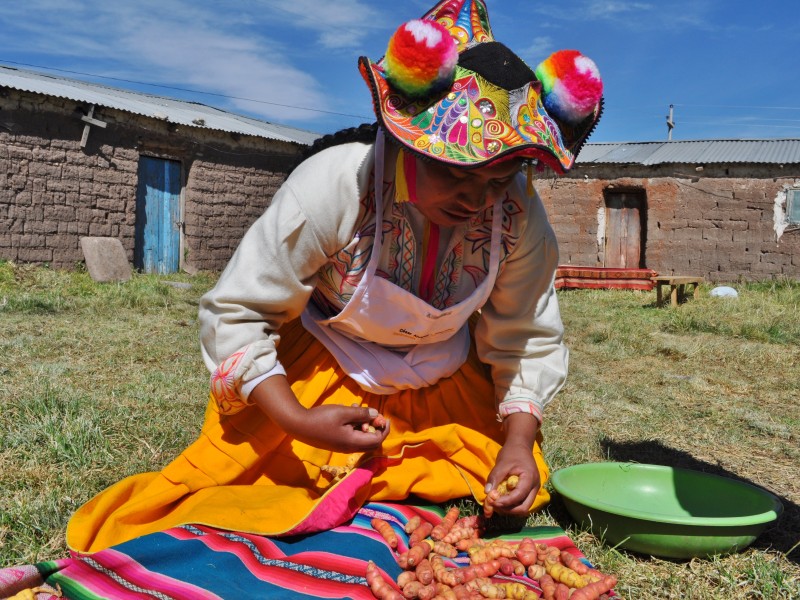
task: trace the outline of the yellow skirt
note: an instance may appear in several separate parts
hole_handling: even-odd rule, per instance
[[[213,398],[209,403],[200,437],[162,471],[132,475],[100,493],[74,513],[67,527],[67,543],[74,551],[94,552],[146,534],[189,523],[204,524],[228,530],[271,535],[303,532],[335,525],[352,514],[366,501],[398,501],[413,496],[436,503],[472,495],[480,503],[485,499],[484,486],[502,444],[503,433],[496,417],[493,385],[473,349],[466,363],[453,375],[430,387],[386,396],[365,392],[341,370],[333,356],[312,336],[303,329],[298,318],[282,329],[281,359],[296,397],[306,408],[322,404],[361,405],[375,408],[391,420],[391,429],[377,456],[362,456],[362,468],[335,484],[320,468],[324,465],[345,465],[349,456],[309,446],[288,436],[253,405],[234,415],[219,415]],[[532,510],[540,508],[550,500],[544,486],[549,474],[540,448],[541,437],[533,452],[543,483]]]

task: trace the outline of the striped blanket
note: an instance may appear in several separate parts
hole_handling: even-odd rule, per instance
[[[646,291],[652,290],[655,284],[651,279],[659,274],[652,269],[596,267],[565,265],[558,265],[554,285],[556,289],[622,289]]]
[[[23,590],[37,590],[36,600],[59,598],[79,600],[113,599],[194,600],[228,599],[245,600],[304,598],[374,599],[365,579],[367,561],[374,561],[387,581],[394,581],[402,570],[396,560],[397,553],[406,550],[408,537],[403,530],[405,523],[415,515],[437,523],[443,514],[439,508],[401,504],[371,503],[361,508],[350,522],[327,531],[295,537],[270,537],[222,530],[200,525],[187,525],[144,536],[93,554],[74,554],[69,558],[0,570],[0,597],[7,598]],[[502,536],[511,539],[529,537],[567,550],[585,560],[562,529],[555,527],[537,527]],[[369,523],[376,516],[391,522],[400,540],[397,551],[393,551]],[[449,561],[451,566],[467,564],[466,554]],[[538,588],[531,579],[518,579],[538,593]]]

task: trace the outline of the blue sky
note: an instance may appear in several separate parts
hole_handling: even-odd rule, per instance
[[[373,119],[370,96],[355,67],[360,54],[378,60],[397,25],[426,13],[433,1],[409,0],[7,0],[0,2],[0,64],[198,102],[323,134]],[[795,0],[632,0],[576,0],[562,3],[532,0],[487,0],[494,37],[514,49],[532,68],[556,49],[578,49],[596,62],[604,79],[606,110],[591,142],[666,141],[669,104],[674,105],[674,140],[723,139],[800,138],[800,41],[800,3]]]

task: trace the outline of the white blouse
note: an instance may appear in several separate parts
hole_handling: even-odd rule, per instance
[[[304,161],[284,183],[265,212],[248,230],[215,287],[201,299],[199,313],[203,359],[213,374],[225,362],[225,380],[245,404],[250,390],[265,377],[283,371],[278,360],[279,329],[284,322],[298,317],[312,297],[326,301],[328,310],[340,309],[347,300],[347,292],[357,284],[359,260],[368,260],[373,232],[367,226],[375,217],[371,186],[373,145],[354,143],[330,147]],[[558,261],[557,243],[538,195],[526,196],[524,175],[519,174],[503,204],[503,254],[494,290],[481,311],[474,333],[479,358],[491,367],[500,417],[513,412],[530,412],[541,420],[543,409],[563,385],[567,371],[568,357],[553,279]],[[437,262],[440,266],[433,303],[457,302],[472,292],[481,280],[485,249],[481,242],[484,225],[480,220],[449,231],[440,240]],[[410,205],[396,205],[391,223],[384,223],[397,243],[385,243],[378,270],[395,284],[415,289],[415,277],[419,278],[418,252],[402,252],[401,243],[419,243],[420,216]],[[394,152],[387,151],[384,189],[387,200],[393,198]],[[331,283],[332,272],[345,280]],[[404,260],[414,261],[410,268],[400,263]],[[412,273],[410,282],[400,281]]]

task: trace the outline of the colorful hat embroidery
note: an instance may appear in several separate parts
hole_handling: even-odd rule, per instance
[[[494,40],[483,0],[443,0],[418,21],[400,27],[392,38],[386,55],[376,63],[364,57],[359,60],[359,70],[372,91],[376,114],[385,130],[405,147],[420,155],[465,168],[475,168],[509,156],[541,160],[560,174],[571,168],[581,147],[599,119],[602,107],[602,83],[594,63],[576,51],[561,51],[540,64],[535,73],[507,48]],[[458,63],[450,75],[448,62],[452,62],[452,52],[433,30],[450,32],[458,54]],[[436,67],[439,57],[444,67],[440,70]],[[425,65],[415,72],[414,64]]]

